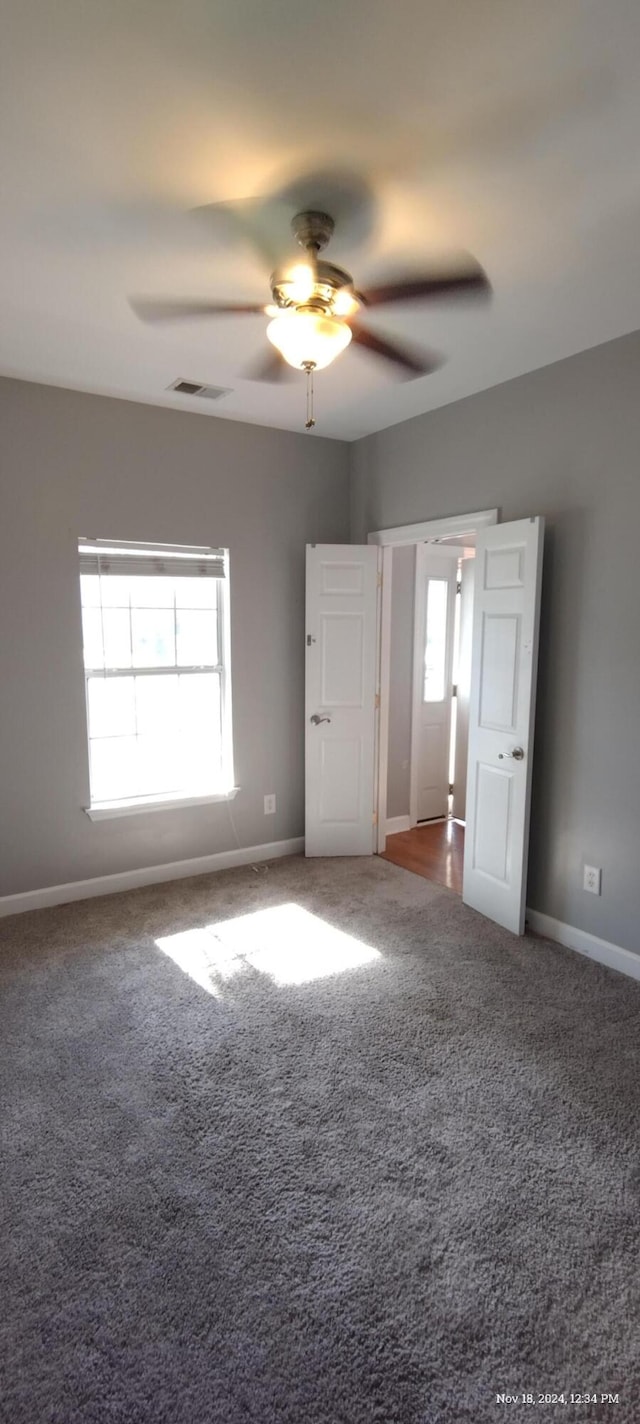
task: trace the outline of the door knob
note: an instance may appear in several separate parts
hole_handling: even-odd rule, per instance
[[[525,753],[522,747],[517,747],[506,753],[498,753],[499,759],[507,759],[505,758],[513,759],[517,761],[521,761],[525,758]]]
[[[331,717],[327,715],[312,714],[310,718],[311,723],[314,725],[318,725],[323,722],[331,723]]]

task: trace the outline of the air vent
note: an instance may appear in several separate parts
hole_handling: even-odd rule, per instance
[[[211,400],[217,400],[231,393],[231,390],[226,388],[218,388],[213,386],[196,383],[182,378],[179,378],[167,388],[180,394]]]

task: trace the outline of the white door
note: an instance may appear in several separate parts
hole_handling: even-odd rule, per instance
[[[305,852],[306,856],[371,855],[374,850],[374,777],[378,659],[378,548],[374,546],[308,545],[306,588],[306,769]]]
[[[472,661],[463,896],[464,902],[517,934],[523,933],[524,923],[543,537],[544,520],[538,517],[479,530],[476,547]]]
[[[421,821],[446,816],[448,811],[453,651],[458,550],[450,549],[434,552],[433,545],[417,544],[416,555],[414,672],[411,760],[410,817],[412,826]]]

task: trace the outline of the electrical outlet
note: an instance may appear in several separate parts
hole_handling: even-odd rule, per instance
[[[276,812],[276,793],[271,793],[264,796],[264,815],[273,814]]]
[[[583,869],[583,888],[584,890],[597,895],[601,895],[601,879],[602,873],[601,868],[585,865]]]

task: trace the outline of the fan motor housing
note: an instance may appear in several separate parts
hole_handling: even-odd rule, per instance
[[[353,278],[346,270],[327,262],[319,260],[316,265],[316,279],[312,293],[306,298],[304,306],[311,304],[318,309],[330,313],[337,292],[345,288],[357,299],[353,289]],[[297,307],[300,303],[291,296],[291,279],[290,268],[280,268],[273,273],[270,280],[273,302],[282,309]]]

